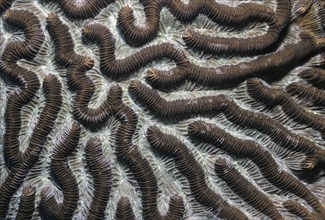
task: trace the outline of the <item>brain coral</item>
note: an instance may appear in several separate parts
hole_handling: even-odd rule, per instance
[[[152,220],[203,219],[286,219],[325,220],[325,11],[323,0],[251,0],[245,1],[189,0],[0,0],[0,219],[115,219],[119,220],[146,219]]]

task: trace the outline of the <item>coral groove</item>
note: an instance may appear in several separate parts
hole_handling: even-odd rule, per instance
[[[47,101],[47,102],[40,116],[39,121],[34,130],[30,140],[29,146],[21,156],[21,160],[12,167],[8,176],[3,183],[0,188],[1,201],[0,202],[0,219],[5,218],[11,198],[13,195],[23,182],[29,171],[37,161],[48,136],[52,130],[62,104],[61,89],[61,84],[58,82],[56,77],[52,75],[48,75],[44,80],[43,88]]]
[[[68,158],[76,147],[77,147],[80,135],[81,128],[79,124],[74,122],[66,129],[61,141],[55,147],[52,155],[51,166],[51,171],[53,176],[59,185],[62,190],[64,198],[63,202],[58,204],[50,188],[46,188],[42,189],[40,206],[41,204],[41,210],[45,218],[64,219],[71,219],[77,206],[77,202],[79,197],[79,192],[78,185],[76,179],[68,165]]]
[[[230,162],[225,159],[220,158],[216,161],[215,166],[215,171],[218,177],[225,181],[229,187],[244,199],[249,204],[266,215],[272,219],[283,219],[283,218],[270,199],[266,195],[261,192],[244,177],[240,173],[236,168],[230,164]]]
[[[227,152],[234,155],[251,159],[258,167],[263,176],[271,183],[278,188],[292,193],[302,198],[317,211],[324,214],[325,210],[315,195],[314,195],[302,184],[298,180],[278,166],[271,154],[256,143],[252,141],[239,139],[234,137],[228,133],[217,127],[201,121],[197,121],[189,124],[188,130],[190,137],[196,138],[204,142],[212,144],[217,147],[221,148]]]
[[[205,177],[204,172],[202,168],[196,160],[192,154],[186,146],[176,138],[174,136],[162,133],[157,127],[152,126],[148,128],[147,133],[147,139],[151,146],[167,153],[174,157],[177,169],[181,172],[186,176],[189,182],[191,192],[192,192],[194,197],[198,202],[207,207],[214,213],[219,217],[223,219],[247,219],[247,217],[237,208],[230,205],[219,195],[210,189],[207,185],[205,181]]]

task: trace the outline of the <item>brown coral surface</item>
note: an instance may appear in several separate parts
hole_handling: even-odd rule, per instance
[[[0,0],[0,219],[72,219],[167,220],[190,219],[292,219],[325,220],[325,9],[323,0],[249,0],[245,1],[187,0]]]

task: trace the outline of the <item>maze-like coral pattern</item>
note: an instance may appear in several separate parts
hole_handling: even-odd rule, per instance
[[[146,219],[230,219],[291,219],[318,220],[325,219],[325,71],[325,9],[323,0],[253,0],[249,1],[185,0],[0,0],[0,172],[0,219],[115,219],[119,220]]]

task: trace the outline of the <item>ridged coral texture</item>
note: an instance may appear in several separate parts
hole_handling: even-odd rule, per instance
[[[325,220],[325,0],[57,0],[0,0],[0,219],[106,220],[185,220],[226,219],[230,220],[253,219],[282,219]]]

